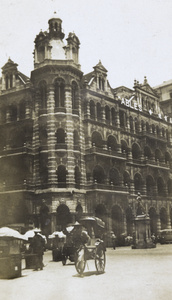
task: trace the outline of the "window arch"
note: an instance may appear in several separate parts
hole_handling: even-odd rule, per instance
[[[93,132],[92,137],[92,145],[99,148],[102,148],[103,144],[103,142],[101,134],[98,132]]]
[[[138,173],[136,173],[134,177],[134,184],[136,194],[137,192],[141,192],[142,184],[142,179],[140,174]]]
[[[110,110],[109,106],[106,105],[105,108],[105,115],[106,121],[110,121]]]
[[[134,143],[132,146],[132,155],[133,159],[139,159],[141,154],[141,152],[140,148],[138,144]]]
[[[167,184],[168,188],[168,195],[171,196],[172,196],[172,179],[169,179]]]
[[[161,160],[162,155],[160,150],[158,149],[156,149],[155,152],[155,161],[157,161],[157,162]]]
[[[65,105],[65,87],[64,80],[62,79],[57,79],[55,82],[55,107],[64,107]]]
[[[57,209],[57,225],[59,230],[62,230],[66,228],[67,224],[69,224],[71,221],[71,214],[69,209],[67,205],[65,204],[60,204]]]
[[[161,230],[168,228],[167,227],[168,221],[167,212],[165,208],[163,206],[160,211],[160,216],[161,226]]]
[[[63,165],[59,165],[61,166],[58,166],[57,174],[58,180],[58,187],[61,188],[65,188],[66,186],[66,174],[67,176],[66,167]]]
[[[19,107],[19,118],[20,120],[25,119],[25,115],[26,109],[25,101],[24,100],[20,102]]]
[[[77,104],[78,98],[77,100],[78,94],[78,87],[76,82],[74,80],[72,83],[72,109],[78,109],[78,102]]]
[[[108,135],[107,144],[108,149],[111,149],[113,151],[117,151],[117,141],[115,137],[111,135],[109,137]]]
[[[90,103],[90,117],[91,119],[95,119],[95,106],[94,101],[91,100]]]
[[[100,120],[102,119],[101,108],[101,104],[98,102],[96,106],[97,108],[97,119]]]
[[[159,177],[157,180],[157,187],[158,195],[161,196],[165,196],[165,188],[164,190],[165,186],[164,182],[162,178],[163,177]]]
[[[14,104],[13,104],[9,107],[10,117],[10,121],[17,121],[17,106]]]
[[[124,186],[131,188],[130,187],[130,175],[126,170],[123,175],[123,182]]]
[[[93,178],[94,182],[96,182],[100,184],[103,184],[104,182],[105,176],[103,168],[99,166],[96,166],[93,171]]]
[[[120,185],[120,181],[119,174],[118,170],[114,168],[112,168],[109,173],[109,183],[115,185],[115,186],[119,186]]]
[[[111,113],[112,125],[115,125],[115,109],[113,108],[111,108]]]
[[[63,128],[59,128],[59,130],[58,128],[56,132],[57,144],[65,144],[65,132]]]
[[[45,81],[43,81],[39,83],[40,98],[41,102],[41,107],[44,109],[48,108],[47,107],[47,85]]]
[[[152,176],[148,175],[146,178],[146,187],[147,195],[153,195],[154,187],[154,181]]]
[[[151,159],[151,151],[150,147],[146,146],[144,148],[144,157],[148,159]]]
[[[127,142],[125,140],[121,140],[121,149],[122,153],[127,154],[128,153],[128,149]]]

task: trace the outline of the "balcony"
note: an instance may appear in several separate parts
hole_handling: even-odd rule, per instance
[[[3,148],[5,149],[1,150],[0,151],[0,155],[3,157],[4,156],[16,154],[32,154],[32,146],[28,145],[24,145],[21,147],[11,147],[7,146]]]
[[[105,149],[97,147],[93,147],[89,149],[86,149],[86,150],[85,154],[88,155],[92,155],[94,154],[105,157],[111,157],[116,158],[116,159],[125,161],[126,159],[126,154],[124,153],[119,152]]]
[[[110,191],[114,193],[123,193],[125,194],[129,192],[129,190],[127,186],[122,186],[105,184],[95,183],[88,183],[87,186],[87,190],[92,191],[97,190],[106,191]]]

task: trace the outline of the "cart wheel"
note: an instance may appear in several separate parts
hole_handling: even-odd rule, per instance
[[[106,263],[105,251],[102,246],[98,246],[96,250],[95,257],[95,263],[96,269],[99,274],[103,273],[105,269],[105,261]]]
[[[85,269],[86,261],[84,252],[84,248],[82,248],[82,249],[78,251],[76,255],[75,266],[76,269],[79,274],[82,275]]]

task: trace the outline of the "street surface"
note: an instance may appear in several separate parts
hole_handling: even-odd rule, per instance
[[[67,260],[67,266],[62,266],[62,262],[53,262],[51,251],[44,252],[44,261],[45,267],[43,271],[34,271],[30,269],[25,269],[25,262],[23,261],[22,277],[10,280],[4,279],[0,279],[0,300],[65,300],[89,300],[93,299],[100,300],[141,300],[145,299],[154,300],[172,300],[172,245],[160,245],[158,244],[156,248],[143,250],[134,250],[129,247],[119,247],[115,250],[108,248],[106,254],[107,260],[104,274],[98,275],[97,276],[94,261],[88,261],[88,265],[85,270],[84,277],[78,275],[75,269],[74,264]]]

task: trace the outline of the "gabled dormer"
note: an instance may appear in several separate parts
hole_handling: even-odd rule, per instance
[[[102,93],[104,96],[105,94],[107,95],[114,98],[113,91],[107,79],[107,72],[108,72],[104,66],[102,64],[100,60],[99,63],[94,67],[92,68],[95,70],[83,76],[82,83],[84,88],[85,87],[86,87],[93,91],[100,93]]]
[[[12,91],[16,88],[22,87],[26,85],[26,84],[30,82],[30,80],[27,76],[22,73],[18,71],[18,64],[15,63],[9,58],[7,62],[2,68],[2,83],[1,90],[4,91]]]
[[[143,111],[146,111],[150,113],[150,114],[154,114],[156,115],[160,114],[161,111],[159,103],[159,99],[158,95],[154,89],[150,86],[147,80],[146,76],[145,75],[143,84],[141,84],[137,81],[135,79],[134,83],[134,87],[135,95],[139,102],[139,105],[141,105]]]

